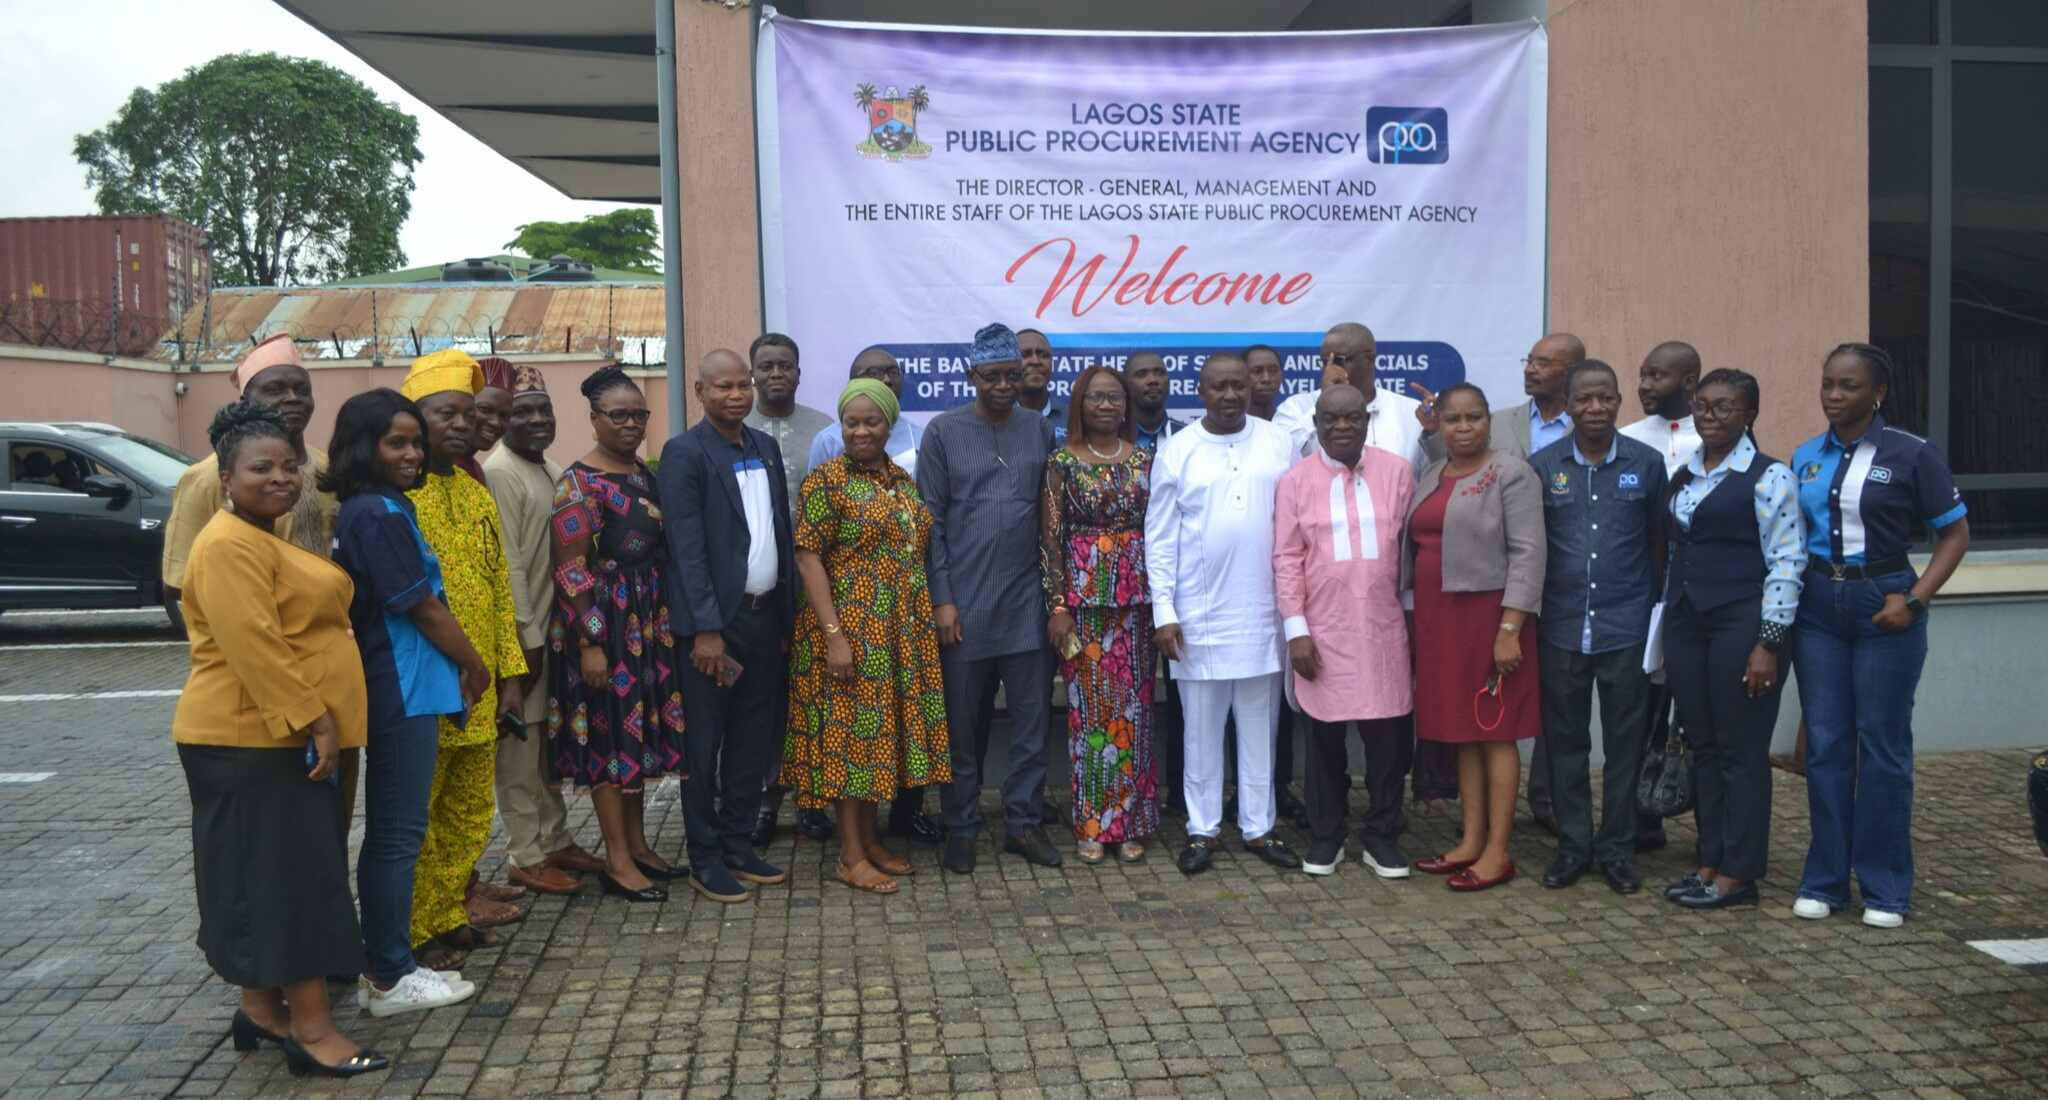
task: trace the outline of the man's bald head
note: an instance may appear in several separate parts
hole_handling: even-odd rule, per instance
[[[1315,409],[1316,413],[1342,414],[1359,411],[1366,407],[1367,401],[1364,392],[1346,383],[1323,388],[1316,402]]]
[[[1376,337],[1366,325],[1355,322],[1343,322],[1328,329],[1323,337],[1321,348],[1326,380],[1335,371],[1342,371],[1349,384],[1363,391],[1375,385],[1376,369]]]
[[[1701,357],[1693,346],[1683,341],[1665,341],[1653,348],[1645,357],[1639,369],[1638,396],[1645,414],[1674,421],[1681,420],[1688,414],[1691,398],[1702,369]]]
[[[1553,409],[1561,410],[1566,399],[1566,379],[1572,367],[1585,359],[1586,351],[1583,341],[1569,333],[1560,332],[1544,336],[1533,345],[1524,363],[1524,391],[1547,414]]]
[[[1701,358],[1696,348],[1684,341],[1666,341],[1655,346],[1645,357],[1645,363],[1654,362],[1668,369],[1697,378],[1701,370]]]
[[[1367,395],[1352,385],[1340,384],[1324,386],[1317,400],[1313,420],[1319,445],[1332,460],[1348,467],[1355,467],[1362,454],[1369,415]]]
[[[700,362],[699,378],[708,381],[714,377],[728,371],[737,371],[743,374],[749,373],[751,369],[746,361],[736,352],[730,349],[720,348],[708,352]]]

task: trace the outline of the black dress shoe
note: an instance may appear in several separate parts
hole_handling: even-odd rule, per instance
[[[1033,828],[1022,833],[1007,835],[1003,847],[1005,852],[1018,855],[1030,863],[1048,868],[1059,867],[1063,859],[1042,828]]]
[[[1213,838],[1193,837],[1179,855],[1177,865],[1180,871],[1185,875],[1191,876],[1205,872],[1210,868],[1216,843]]]
[[[1663,894],[1667,900],[1674,900],[1683,895],[1701,887],[1703,883],[1696,872],[1690,872],[1664,887]]]
[[[687,879],[690,875],[690,871],[686,868],[673,867],[658,867],[635,859],[634,864],[638,870],[652,880],[661,881],[673,881]]]
[[[1741,906],[1756,906],[1760,899],[1758,888],[1753,881],[1727,894],[1720,893],[1715,885],[1710,883],[1678,896],[1672,900],[1681,907],[1694,910],[1711,910]]]
[[[976,835],[963,833],[948,835],[942,862],[947,871],[958,874],[970,874],[976,869]]]
[[[1603,876],[1612,890],[1619,895],[1631,895],[1639,892],[1642,887],[1642,880],[1631,861],[1617,860],[1602,865]]]
[[[1668,842],[1664,828],[1660,827],[1654,830],[1645,830],[1639,829],[1635,844],[1635,850],[1639,853],[1656,851],[1665,848]]]
[[[946,830],[933,816],[922,812],[914,812],[900,815],[892,812],[887,829],[887,836],[903,838],[926,844],[938,844],[946,839]]]
[[[757,849],[766,847],[772,843],[776,827],[776,807],[765,803],[758,812],[755,826],[749,836],[750,845]]]
[[[328,1065],[319,1061],[303,1046],[289,1037],[279,1039],[279,1043],[285,1055],[289,1071],[295,1076],[313,1075],[340,1078],[345,1078],[389,1069],[390,1060],[376,1051],[364,1048],[341,1065]]]
[[[1558,855],[1546,870],[1541,880],[1544,887],[1551,889],[1563,889],[1571,886],[1579,880],[1588,868],[1588,862],[1563,855]]]
[[[659,902],[668,900],[670,894],[666,888],[656,885],[637,890],[627,888],[621,884],[607,872],[599,872],[598,876],[603,894],[621,897],[634,902]]]
[[[808,839],[822,843],[831,841],[835,834],[835,828],[831,818],[821,810],[803,810],[798,813],[796,827],[798,834]]]
[[[1246,850],[1271,866],[1286,870],[1299,870],[1302,865],[1301,859],[1284,841],[1269,835],[1257,841],[1247,841],[1244,845]]]

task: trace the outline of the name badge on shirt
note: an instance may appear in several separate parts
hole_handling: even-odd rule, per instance
[[[1625,472],[1618,475],[1617,480],[1617,487],[1621,489],[1634,489],[1642,487],[1639,473]]]
[[[1879,466],[1872,466],[1869,471],[1868,476],[1869,481],[1888,484],[1892,479],[1892,471],[1885,467]]]

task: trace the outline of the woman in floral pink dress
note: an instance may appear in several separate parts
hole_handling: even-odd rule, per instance
[[[1042,557],[1050,614],[1047,633],[1058,654],[1068,695],[1068,731],[1072,764],[1073,820],[1078,855],[1086,863],[1102,862],[1106,845],[1116,844],[1122,861],[1135,862],[1144,856],[1143,840],[1158,828],[1159,813],[1152,727],[1155,658],[1143,542],[1152,453],[1135,446],[1132,404],[1126,383],[1114,369],[1093,366],[1074,385],[1066,445],[1048,460],[1042,507]]]

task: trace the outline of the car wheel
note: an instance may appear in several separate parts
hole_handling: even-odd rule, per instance
[[[167,614],[171,628],[176,637],[180,639],[187,639],[187,631],[180,600],[168,597],[163,601],[163,607]]]

